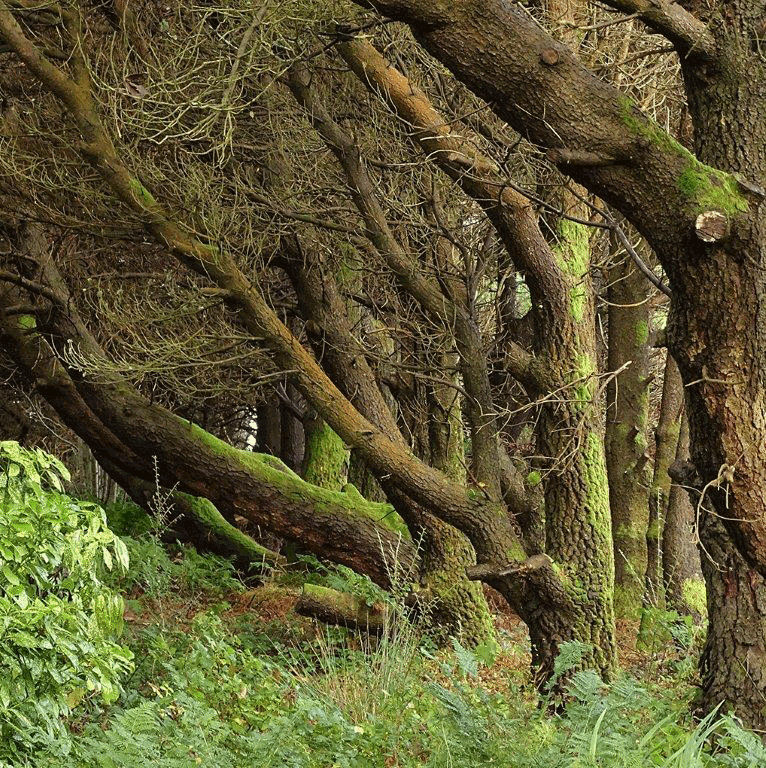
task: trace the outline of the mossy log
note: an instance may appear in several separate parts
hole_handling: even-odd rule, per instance
[[[296,613],[305,616],[315,618],[323,623],[366,631],[371,634],[379,635],[384,632],[386,621],[386,607],[380,604],[369,606],[363,601],[349,594],[314,584],[305,584],[301,595],[295,607]]]

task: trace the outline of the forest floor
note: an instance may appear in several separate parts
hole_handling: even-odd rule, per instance
[[[524,624],[488,591],[497,629],[498,647],[469,650],[454,642],[451,648],[438,649],[408,621],[396,620],[381,640],[321,624],[294,613],[302,579],[327,580],[336,588],[344,575],[305,567],[300,574],[282,574],[259,586],[243,585],[223,560],[203,557],[188,549],[169,554],[154,540],[126,538],[133,565],[115,584],[126,600],[124,642],[134,653],[134,669],[118,702],[108,707],[97,707],[70,724],[74,744],[68,763],[37,761],[33,768],[179,768],[195,764],[219,768],[456,768],[642,768],[752,768],[766,764],[766,751],[731,718],[696,720],[694,714],[700,628],[658,611],[649,638],[641,646],[639,621],[618,621],[620,672],[608,685],[587,669],[574,673],[584,648],[563,648],[560,666],[569,681],[566,709],[550,697],[542,701],[531,682],[529,640]]]

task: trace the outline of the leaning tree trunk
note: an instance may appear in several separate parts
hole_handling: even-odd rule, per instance
[[[539,566],[510,569],[518,575],[516,584],[488,579],[503,594],[529,627],[534,666],[540,682],[550,677],[560,644],[577,639],[592,648],[586,660],[606,677],[611,675],[615,663],[611,526],[600,414],[597,401],[595,329],[589,272],[590,246],[587,228],[563,218],[559,233],[559,245],[553,250],[543,237],[527,200],[498,182],[497,167],[450,128],[415,85],[407,80],[369,44],[358,39],[338,46],[338,50],[360,79],[392,103],[396,111],[415,132],[415,140],[466,193],[481,204],[517,267],[525,269],[537,321],[536,358],[508,341],[505,360],[516,377],[538,395],[561,391],[561,400],[547,401],[539,427],[539,453],[554,460],[544,473],[546,512],[547,553],[563,583],[556,587]],[[479,369],[458,344],[463,360],[463,377],[468,391],[467,371]],[[549,562],[548,557],[531,556],[530,563]],[[472,424],[473,447],[480,431]],[[539,483],[542,474],[535,472],[528,477]],[[469,164],[473,173],[464,173]]]
[[[443,641],[453,635],[470,646],[493,641],[494,626],[480,585],[466,577],[465,569],[475,563],[475,554],[467,537],[455,528],[432,515],[388,480],[381,480],[382,487],[407,524],[413,539],[420,548],[419,574],[398,573],[396,562],[388,562],[392,572],[414,585],[425,622],[437,639]],[[403,445],[405,441],[367,360],[361,343],[352,332],[345,303],[332,270],[325,267],[314,253],[301,251],[298,240],[285,243],[286,268],[298,294],[304,297],[305,310],[313,322],[309,336],[316,349],[323,355],[325,367],[356,407],[392,439]],[[446,469],[449,452],[436,464],[439,469]],[[454,452],[454,442],[444,447]]]
[[[696,157],[683,148],[622,93],[602,81],[516,5],[499,0],[459,0],[449,3],[424,3],[419,0],[373,0],[379,10],[410,25],[419,41],[520,133],[548,150],[548,156],[579,182],[621,211],[647,239],[667,272],[673,292],[667,342],[679,365],[688,394],[692,460],[698,473],[704,505],[714,510],[727,533],[718,537],[719,565],[725,569],[728,590],[721,590],[716,572],[708,572],[708,590],[727,599],[712,603],[711,633],[706,650],[705,702],[709,707],[717,696],[737,705],[748,725],[766,727],[764,676],[766,655],[752,651],[747,661],[751,671],[739,684],[727,679],[731,658],[716,641],[716,631],[729,632],[729,651],[744,645],[727,619],[736,608],[751,649],[762,649],[766,626],[757,601],[766,569],[766,317],[766,191],[766,62],[762,56],[765,1],[716,3],[714,23],[695,16],[681,4],[607,2],[614,7],[635,9],[638,16],[670,40],[679,54],[695,133]],[[701,541],[717,538],[709,529],[716,518],[709,516],[701,524]]]

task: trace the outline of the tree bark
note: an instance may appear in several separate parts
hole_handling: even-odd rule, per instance
[[[412,568],[416,556],[411,543],[384,525],[397,519],[390,505],[369,503],[356,494],[336,493],[311,486],[289,471],[277,458],[238,450],[156,405],[151,404],[130,386],[116,379],[106,382],[72,380],[39,335],[19,326],[18,318],[1,313],[0,341],[9,354],[28,370],[39,391],[77,434],[121,469],[150,483],[155,480],[151,457],[157,457],[162,476],[170,486],[179,481],[190,493],[207,498],[222,512],[245,517],[275,533],[300,539],[306,549],[367,574],[377,583],[390,588],[389,572],[381,554],[396,552],[403,570]],[[93,342],[83,338],[91,351]]]
[[[348,452],[343,442],[324,421],[317,417],[309,418],[304,426],[306,437],[306,441],[302,476],[308,483],[333,490],[341,490],[346,483],[349,457]]]
[[[608,309],[608,371],[616,373],[607,385],[606,450],[615,562],[615,607],[618,615],[634,617],[640,612],[644,590],[644,579],[647,568],[647,543],[648,515],[646,490],[648,483],[647,431],[649,394],[648,359],[649,317],[647,282],[627,256],[609,270]],[[614,237],[611,245],[617,246]]]
[[[662,563],[663,579],[667,606],[681,614],[688,614],[693,612],[686,599],[686,590],[688,582],[701,581],[700,558],[697,546],[697,528],[696,511],[690,500],[687,490],[675,482],[670,490],[665,521],[662,534]],[[689,428],[687,416],[682,413],[675,463],[677,467],[687,463],[689,458]]]
[[[495,631],[481,587],[467,578],[465,568],[475,563],[475,554],[466,535],[425,510],[387,479],[381,481],[384,490],[407,524],[414,541],[418,541],[421,551],[421,567],[418,576],[418,602],[433,635],[443,642],[453,635],[471,646],[492,640]],[[285,266],[298,294],[304,297],[304,306],[309,320],[310,334],[315,348],[323,353],[325,369],[360,412],[398,444],[405,445],[404,439],[378,385],[360,344],[354,336],[334,277],[313,254],[304,252],[296,240],[285,244]],[[393,565],[392,571],[409,580],[410,576]]]
[[[662,583],[662,531],[665,520],[671,486],[671,479],[668,471],[676,456],[684,397],[684,388],[677,365],[669,353],[666,359],[659,419],[655,432],[655,454],[652,483],[650,488],[648,501],[649,511],[647,534],[647,568],[645,582],[645,603],[659,605],[663,596]]]

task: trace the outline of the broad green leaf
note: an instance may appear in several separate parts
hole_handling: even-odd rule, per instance
[[[2,574],[9,583],[17,586],[21,584],[20,580],[16,573],[10,566],[11,565],[5,564],[2,569]]]

